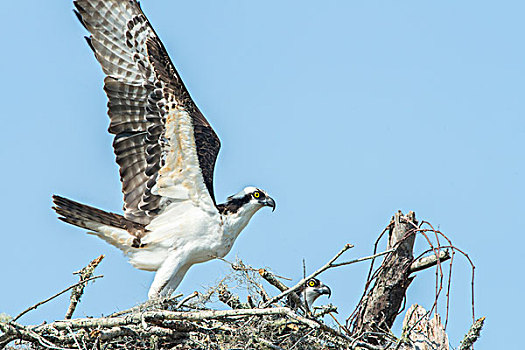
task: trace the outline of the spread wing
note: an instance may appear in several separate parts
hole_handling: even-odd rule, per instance
[[[160,40],[142,11],[136,0],[76,0],[75,4],[77,16],[92,35],[87,39],[105,73],[104,88],[108,97],[108,112],[110,119],[109,133],[115,134],[113,145],[120,171],[126,218],[146,225],[170,203],[190,199],[198,206],[215,210],[215,202],[213,186],[213,175],[215,163],[220,146],[220,141],[210,125],[191,98]]]

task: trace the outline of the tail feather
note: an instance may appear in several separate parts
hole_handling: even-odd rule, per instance
[[[121,245],[131,237],[131,247],[137,248],[141,248],[140,239],[148,232],[143,225],[127,219],[121,215],[104,211],[87,205],[82,204],[60,196],[55,195],[52,197],[55,205],[53,208],[59,216],[59,219],[67,223],[86,229],[91,230],[100,237],[112,244],[122,249]]]
[[[126,224],[127,220],[121,215],[104,211],[87,205],[82,204],[60,196],[55,195],[52,197],[55,205],[54,209],[60,217],[61,220],[87,229],[92,229],[86,223],[90,221],[107,225],[124,229],[127,228]]]

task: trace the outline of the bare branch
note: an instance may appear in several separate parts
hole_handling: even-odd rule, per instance
[[[236,295],[230,292],[227,288],[222,282],[218,287],[218,296],[219,300],[233,309],[249,309],[250,307],[246,304],[240,302],[240,298]]]
[[[376,254],[360,258],[345,262],[332,264],[328,267],[330,268],[344,266],[368,260],[374,259],[381,256],[388,254],[394,251],[395,250],[391,249]]]
[[[470,350],[479,337],[483,326],[484,325],[485,317],[480,318],[474,322],[470,329],[461,342],[458,350]]]
[[[268,282],[278,289],[282,292],[286,292],[289,288],[277,279],[275,275],[265,269],[259,269],[258,271],[261,276]],[[306,308],[303,303],[299,297],[296,293],[289,293],[290,297],[293,303],[298,306],[306,312]]]
[[[70,300],[70,304],[66,313],[65,319],[70,319],[73,314],[80,299],[84,291],[86,284],[83,283],[76,286],[72,289]],[[73,274],[80,274],[80,282],[84,282],[92,276],[95,269],[100,263],[103,259],[105,255],[100,255],[99,257],[91,261],[87,266],[76,272]]]
[[[438,264],[438,261],[442,263],[443,262],[449,260],[451,257],[449,250],[441,250],[438,257],[435,255],[426,256],[416,260],[411,264],[410,269],[410,273],[412,273],[426,269],[434,266]]]
[[[330,268],[333,263],[345,252],[350,249],[354,247],[352,244],[346,244],[329,262],[309,276],[304,278],[291,288],[287,290],[272,298],[265,303],[264,303],[263,307],[267,307],[273,303],[274,303],[292,292],[293,292],[300,288],[305,282],[311,278],[315,277],[326,270]]]
[[[181,308],[186,302],[198,296],[200,294],[196,291],[194,291],[194,292],[183,299],[174,307],[177,309]]]
[[[180,293],[173,296],[165,298],[154,299],[148,300],[145,302],[128,309],[120,311],[114,312],[107,317],[115,317],[127,314],[145,310],[152,307],[156,308],[157,307],[161,307],[166,304],[184,295]]]
[[[75,287],[86,283],[92,280],[98,279],[103,277],[103,275],[98,275],[100,276],[95,276],[87,279],[83,281],[77,283],[65,289],[50,297],[45,300],[38,303],[30,307],[22,312],[13,319],[13,321],[15,321],[28,312],[35,309],[41,305],[48,302]]]
[[[282,306],[277,308],[251,309],[221,310],[208,310],[191,312],[179,311],[149,311],[137,313],[125,316],[109,318],[83,318],[68,320],[62,320],[36,327],[35,331],[41,331],[53,328],[60,330],[64,330],[69,326],[75,329],[79,328],[104,327],[111,327],[124,326],[132,324],[140,324],[143,320],[150,321],[178,320],[199,321],[209,319],[255,316],[266,315],[286,315],[298,320],[297,316],[288,308]],[[300,321],[312,327],[316,327],[319,325],[314,321],[305,319]]]
[[[13,321],[8,322],[10,323],[0,323],[0,329],[4,334],[0,336],[0,349],[4,348],[8,344],[12,341],[18,339],[24,340],[36,343],[40,345],[45,348],[52,349],[62,350],[63,348],[59,347],[45,339],[39,334],[28,328],[18,324]]]

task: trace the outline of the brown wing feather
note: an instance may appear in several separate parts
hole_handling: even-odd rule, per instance
[[[105,74],[104,89],[108,97],[108,112],[110,119],[109,133],[116,134],[113,145],[120,171],[124,201],[125,218],[145,224],[149,223],[154,215],[158,213],[167,201],[160,196],[151,192],[155,185],[159,169],[164,166],[165,152],[169,151],[165,143],[165,102],[173,99],[189,113],[192,119],[194,136],[198,159],[205,185],[214,203],[213,178],[214,167],[220,146],[219,139],[205,118],[195,105],[167,54],[165,49],[136,1],[132,0],[78,0],[74,2],[78,18],[91,34],[88,41]]]
[[[161,41],[157,37],[148,39],[147,45],[150,61],[161,79],[166,83],[168,89],[172,90],[175,95],[180,97],[182,102],[192,117],[195,141],[199,163],[205,184],[214,203],[215,201],[213,183],[214,168],[217,156],[220,149],[220,140],[209,123],[192,100],[182,81],[179,77]],[[173,76],[177,79],[168,79]]]

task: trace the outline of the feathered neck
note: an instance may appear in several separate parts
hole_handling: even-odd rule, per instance
[[[224,207],[222,211],[219,209],[221,216],[223,220],[225,230],[229,233],[237,237],[240,233],[246,226],[249,222],[252,217],[258,210],[262,208],[260,204],[248,201],[244,203],[233,202],[231,199],[228,203],[222,204]]]

